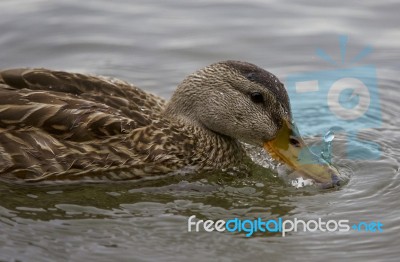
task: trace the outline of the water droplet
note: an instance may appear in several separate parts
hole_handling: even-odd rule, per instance
[[[324,138],[324,142],[332,142],[334,138],[334,132],[331,130],[330,130],[325,134]]]
[[[331,163],[332,152],[332,142],[334,139],[334,134],[333,130],[329,130],[324,136],[323,139],[323,143],[322,147],[321,156],[323,159],[329,163]]]

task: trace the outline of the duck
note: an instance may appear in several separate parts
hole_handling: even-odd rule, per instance
[[[338,170],[330,164],[301,161],[301,157],[313,157],[293,122],[288,94],[282,82],[273,74],[251,63],[231,60],[211,64],[187,76],[177,87],[169,101],[144,91],[125,81],[113,78],[37,68],[19,68],[0,71],[0,179],[29,182],[52,181],[93,181],[114,180],[121,181],[170,174],[184,169],[197,170],[216,170],[240,165],[247,156],[243,143],[266,149],[270,156],[319,183],[334,184],[338,182]]]

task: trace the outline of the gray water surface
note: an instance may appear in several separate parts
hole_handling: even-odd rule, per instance
[[[366,46],[371,46],[374,51],[356,65],[373,65],[377,68],[382,125],[360,132],[360,138],[378,143],[381,149],[381,159],[364,161],[347,159],[345,151],[346,138],[340,134],[334,141],[334,162],[349,174],[349,183],[338,189],[321,191],[310,188],[295,189],[276,177],[276,171],[266,172],[259,170],[243,175],[224,173],[195,176],[168,177],[152,181],[100,184],[60,185],[16,185],[0,182],[0,261],[53,261],[57,260],[134,261],[332,261],[340,259],[351,261],[398,261],[400,241],[400,174],[399,170],[400,148],[399,90],[400,46],[400,3],[396,1],[337,1],[330,3],[315,0],[301,1],[222,0],[204,1],[147,1],[1,0],[0,5],[0,68],[23,67],[41,67],[117,77],[130,82],[145,90],[169,98],[177,84],[187,75],[204,66],[220,60],[233,59],[251,62],[271,71],[284,81],[286,77],[294,73],[335,69],[335,67],[319,58],[315,53],[316,48],[322,48],[335,59],[340,59],[338,35],[348,35],[347,56],[353,57]],[[192,215],[205,219],[258,218],[347,219],[354,222],[367,221],[381,221],[384,225],[384,232],[296,232],[283,238],[279,234],[263,233],[247,238],[242,234],[223,233],[187,232],[187,218]],[[328,125],[311,101],[306,101],[310,107],[300,113],[298,121],[307,126]],[[318,138],[310,137],[309,142]]]

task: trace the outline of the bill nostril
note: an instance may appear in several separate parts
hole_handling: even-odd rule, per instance
[[[300,142],[295,138],[291,137],[289,140],[289,143],[294,146],[296,147],[300,147]]]

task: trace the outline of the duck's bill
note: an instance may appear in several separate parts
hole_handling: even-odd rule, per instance
[[[264,147],[271,156],[277,160],[286,164],[295,170],[301,173],[304,177],[312,179],[317,183],[321,183],[324,188],[332,187],[339,184],[339,173],[336,168],[313,153],[311,151],[304,142],[296,128],[291,122],[285,121],[282,127],[279,131],[275,139],[264,143]]]

